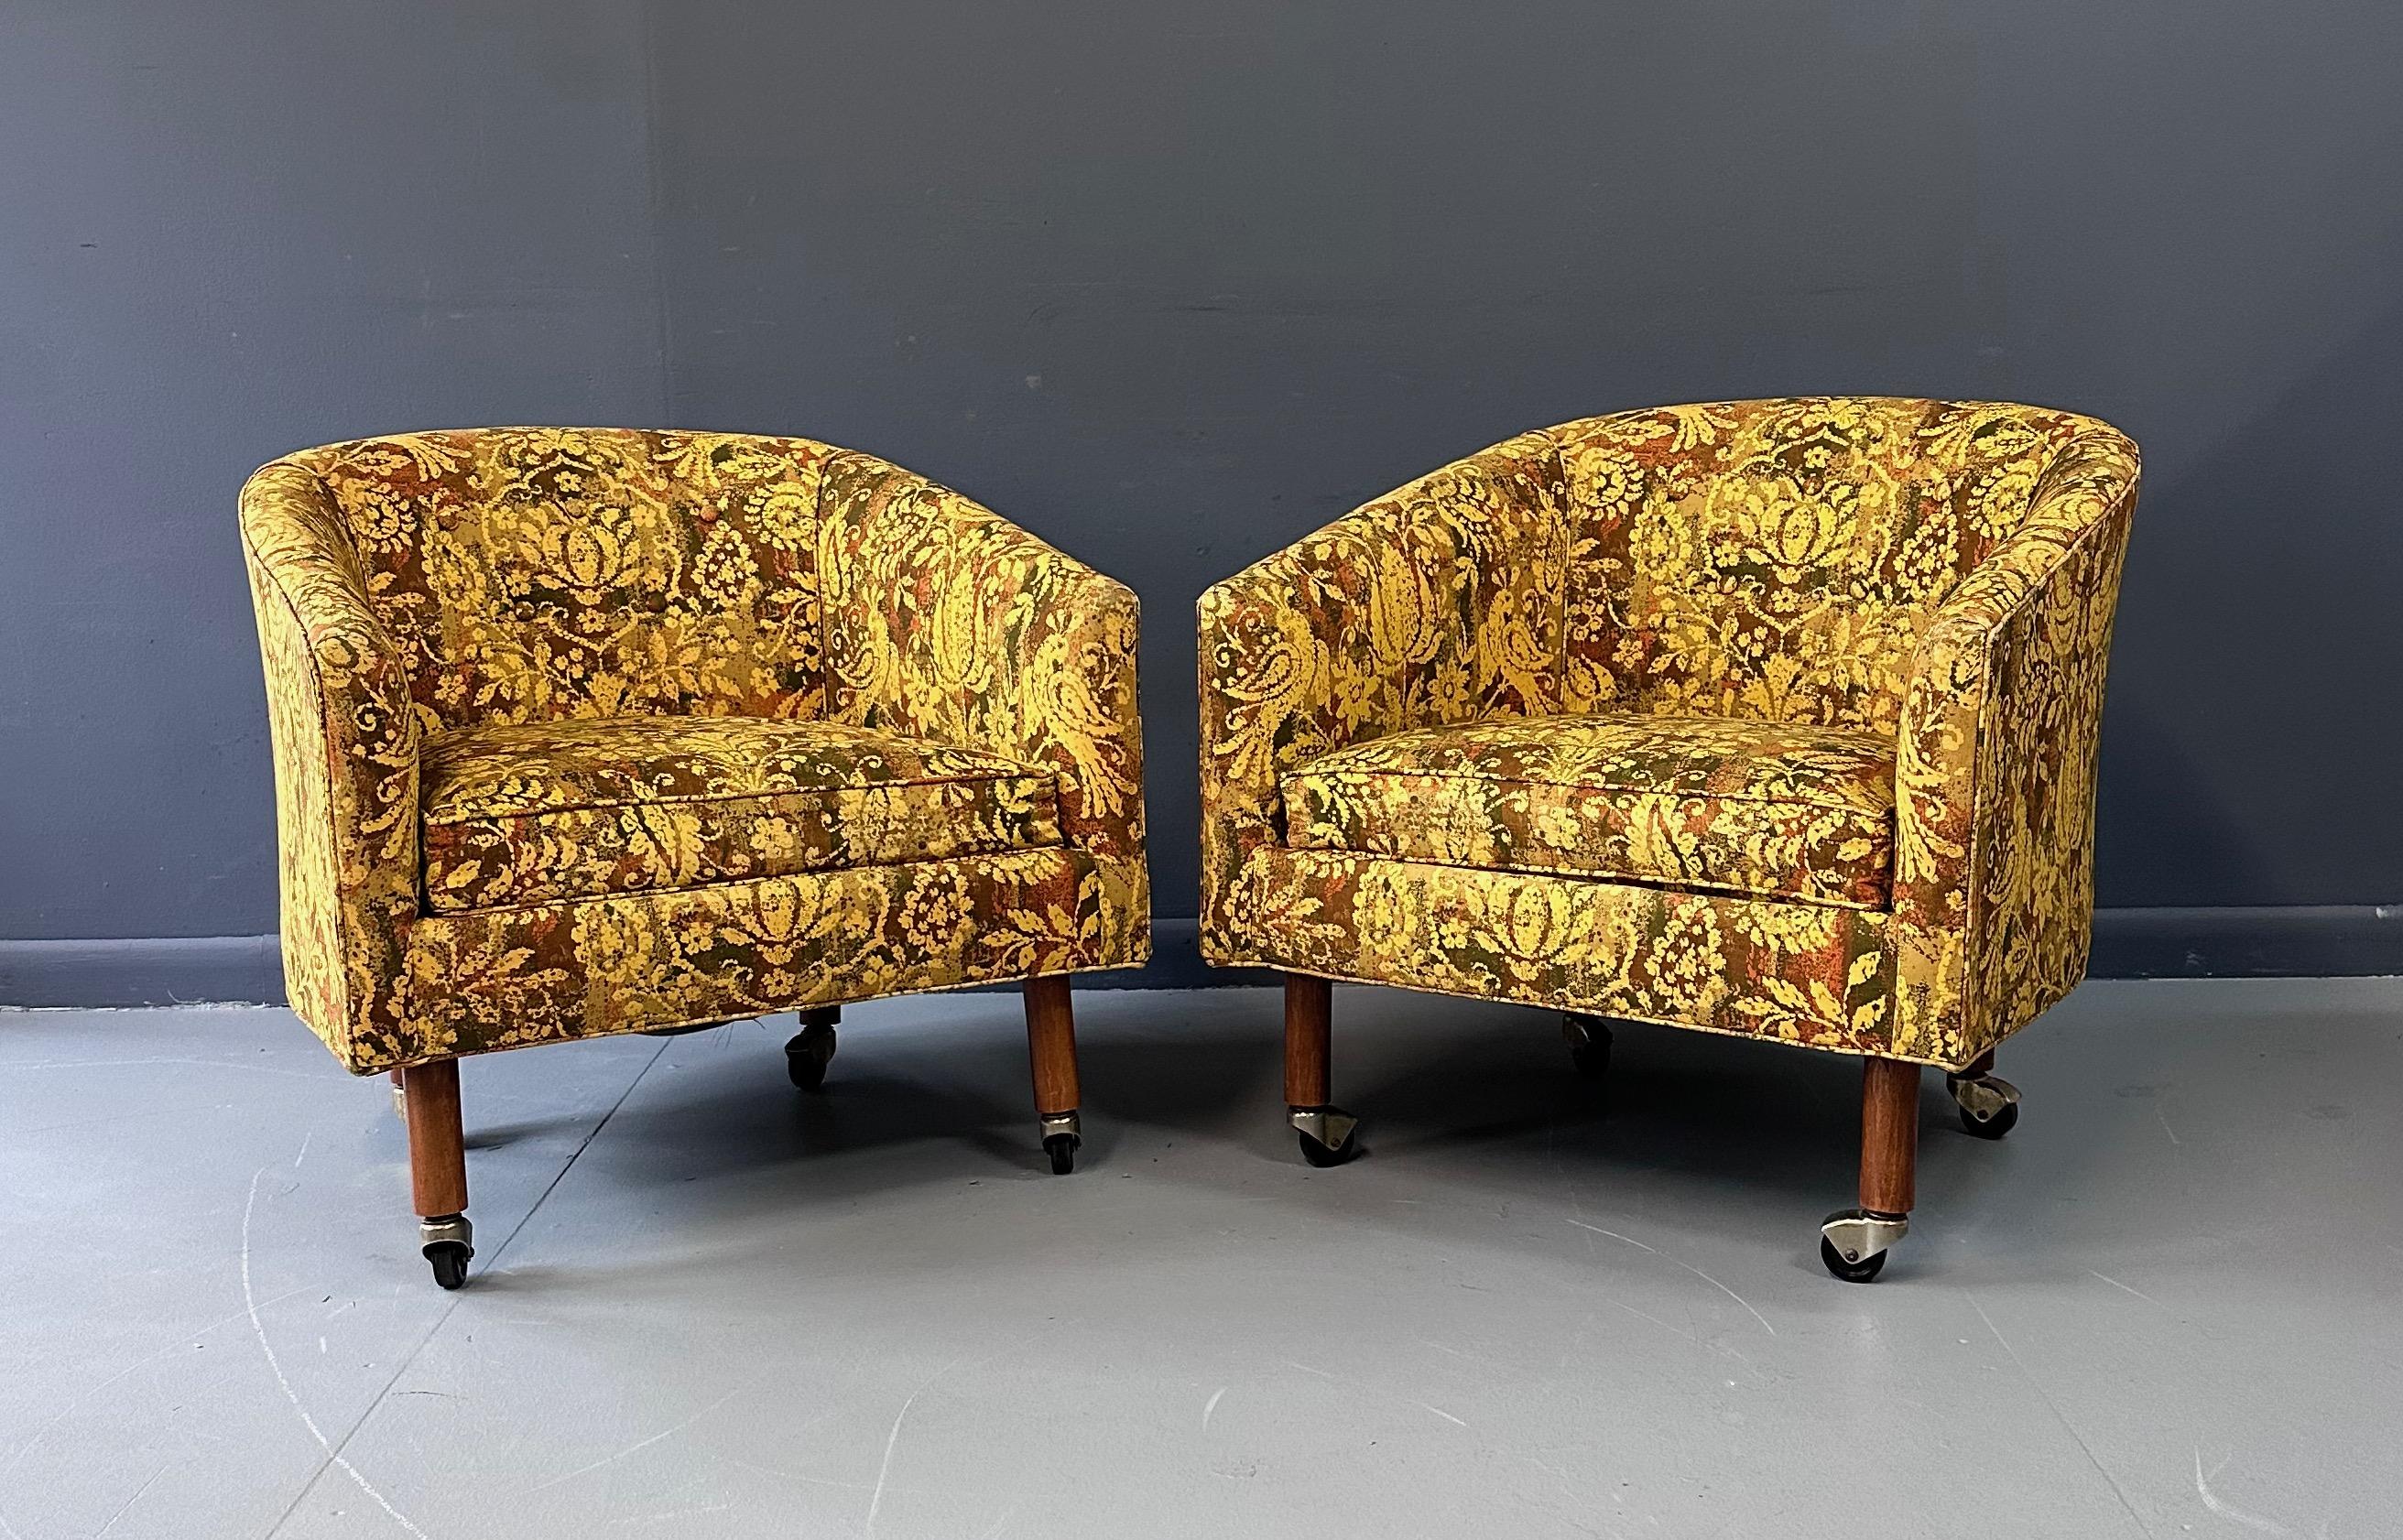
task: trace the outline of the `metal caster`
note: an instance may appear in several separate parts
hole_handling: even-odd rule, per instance
[[[1599,1082],[1607,1077],[1612,1039],[1610,1028],[1603,1018],[1580,1013],[1565,1013],[1562,1020],[1563,1035],[1567,1044],[1573,1066],[1580,1076],[1589,1081]]]
[[[1971,1075],[1947,1075],[1947,1085],[1958,1107],[1962,1125],[1967,1132],[1991,1140],[2000,1140],[2015,1127],[2019,1115],[2020,1093],[2012,1084],[1990,1074]]]
[[[1042,1145],[1049,1159],[1051,1172],[1055,1176],[1073,1173],[1076,1156],[1081,1143],[1079,1119],[1076,1111],[1041,1116]]]
[[[420,1225],[421,1247],[438,1286],[446,1290],[459,1290],[466,1281],[468,1261],[474,1255],[471,1222],[463,1214],[423,1218]]]
[[[837,1033],[832,1023],[813,1022],[785,1044],[788,1074],[794,1085],[802,1090],[814,1093],[823,1089],[827,1069],[838,1047]]]
[[[1289,1114],[1289,1123],[1298,1132],[1300,1150],[1307,1162],[1313,1167],[1329,1168],[1346,1163],[1357,1154],[1356,1134],[1359,1119],[1341,1109],[1331,1105],[1313,1108],[1293,1108]]]
[[[1867,1283],[1875,1279],[1883,1269],[1889,1251],[1909,1232],[1908,1215],[1882,1214],[1861,1209],[1849,1209],[1831,1214],[1821,1228],[1820,1256],[1823,1263],[1833,1276],[1851,1283]]]

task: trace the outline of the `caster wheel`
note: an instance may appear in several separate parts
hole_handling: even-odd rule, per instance
[[[1289,1120],[1299,1135],[1299,1148],[1306,1161],[1314,1168],[1330,1168],[1349,1162],[1358,1152],[1356,1141],[1358,1118],[1335,1106],[1292,1110]]]
[[[1850,1283],[1866,1283],[1875,1280],[1882,1270],[1888,1254],[1883,1251],[1875,1252],[1856,1262],[1847,1262],[1830,1241],[1823,1236],[1820,1242],[1820,1258],[1829,1273],[1837,1278]]]
[[[459,1242],[437,1242],[424,1247],[424,1253],[431,1267],[434,1278],[438,1286],[446,1290],[453,1291],[463,1288],[466,1279],[470,1249]]]
[[[1054,1133],[1044,1138],[1043,1146],[1049,1159],[1051,1172],[1057,1176],[1073,1173],[1076,1153],[1080,1145],[1080,1137],[1072,1133]]]
[[[1587,1081],[1599,1083],[1607,1079],[1612,1038],[1608,1024],[1599,1018],[1572,1013],[1563,1017],[1563,1034],[1567,1043],[1572,1064],[1577,1073]]]
[[[1965,1130],[1971,1134],[1989,1140],[1998,1140],[2006,1136],[2015,1127],[2019,1115],[2019,1106],[2014,1103],[2004,1105],[2000,1111],[1982,1120],[1965,1106],[1960,1109],[1960,1120]]]
[[[788,1075],[795,1086],[805,1092],[818,1093],[823,1091],[827,1071],[838,1046],[835,1028],[829,1027],[810,1027],[786,1044]]]
[[[1309,1133],[1299,1133],[1298,1137],[1300,1150],[1307,1163],[1315,1168],[1332,1168],[1349,1162],[1356,1149],[1354,1142],[1349,1139],[1331,1148]]]
[[[422,1218],[419,1228],[422,1254],[430,1265],[437,1284],[446,1290],[459,1290],[466,1282],[468,1264],[474,1254],[471,1222],[463,1214]]]
[[[1972,1135],[1991,1140],[2000,1140],[2015,1127],[2019,1114],[2020,1092],[2010,1083],[1988,1073],[1970,1076],[1948,1076],[1948,1088],[1955,1100],[1963,1128]]]
[[[1851,1208],[1830,1215],[1821,1228],[1820,1258],[1832,1276],[1850,1283],[1867,1283],[1875,1279],[1883,1269],[1889,1253],[1910,1230],[1909,1215]]]

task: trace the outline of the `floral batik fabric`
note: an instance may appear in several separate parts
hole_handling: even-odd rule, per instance
[[[964,498],[867,456],[802,439],[608,429],[518,428],[411,434],[301,451],[265,467],[243,488],[241,521],[265,661],[277,780],[287,984],[295,1010],[361,1074],[456,1052],[780,1010],[910,990],[1139,963],[1148,952],[1132,594]]]
[[[2092,781],[2110,625],[2139,476],[2134,445],[2091,417],[2002,403],[1821,397],[1706,404],[1616,414],[1530,434],[1428,475],[1210,590],[1201,601],[1203,947],[1212,959],[1559,1006],[1958,1066],[2035,1017],[2083,977],[2091,909]]]

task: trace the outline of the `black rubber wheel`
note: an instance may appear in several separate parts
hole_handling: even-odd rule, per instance
[[[1823,1234],[1820,1242],[1820,1257],[1827,1269],[1837,1278],[1850,1283],[1866,1283],[1876,1279],[1883,1268],[1888,1254],[1881,1250],[1858,1262],[1847,1262]]]
[[[1332,1168],[1347,1163],[1357,1152],[1356,1131],[1351,1136],[1346,1138],[1341,1145],[1331,1148],[1309,1133],[1299,1131],[1298,1138],[1301,1153],[1308,1163],[1314,1168]]]
[[[1043,1145],[1049,1160],[1051,1172],[1056,1175],[1071,1174],[1074,1171],[1076,1156],[1080,1145],[1079,1136],[1068,1133],[1057,1133],[1044,1137]]]
[[[826,1075],[837,1047],[832,1029],[826,1029],[825,1052],[816,1052],[799,1037],[786,1045],[788,1075],[793,1084],[803,1091],[816,1093],[823,1091]]]
[[[1608,1023],[1602,1019],[1572,1013],[1566,1019],[1565,1034],[1568,1037],[1570,1059],[1576,1073],[1587,1081],[1598,1083],[1607,1079],[1612,1036]],[[1582,1036],[1573,1030],[1579,1023],[1584,1027]]]
[[[1965,1107],[1959,1110],[1960,1120],[1965,1130],[1972,1135],[1990,1140],[2000,1140],[2011,1131],[2019,1118],[2019,1104],[2014,1103],[2006,1104],[1996,1116],[1983,1122],[1975,1118]]]
[[[465,1244],[454,1241],[432,1242],[422,1249],[431,1268],[435,1281],[442,1289],[454,1291],[462,1288],[465,1283],[471,1251]]]

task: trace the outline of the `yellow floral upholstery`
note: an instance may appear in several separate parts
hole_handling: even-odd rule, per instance
[[[2055,1002],[2083,976],[2091,910],[2092,780],[2110,626],[2139,474],[2134,445],[2093,418],[2009,404],[1837,397],[1723,403],[1621,413],[1525,435],[1427,475],[1210,590],[1201,600],[1203,947],[1210,960],[1558,1006],[1959,1067]]]
[[[1608,714],[1507,719],[1395,734],[1314,759],[1283,780],[1291,847],[1357,852],[1399,860],[1656,883],[1882,909],[1890,893],[1894,843],[1894,740],[1877,733],[1724,718]]]
[[[357,1073],[490,1048],[1140,962],[1148,950],[1132,594],[979,506],[874,457],[795,438],[529,427],[419,434],[308,450],[267,465],[245,485],[240,512],[266,668],[277,783],[287,984],[293,1006]]]
[[[423,742],[420,766],[425,899],[435,911],[527,903],[1058,845],[1060,835],[1051,774],[996,756],[835,724],[773,718],[614,716],[459,729],[433,734]]]

